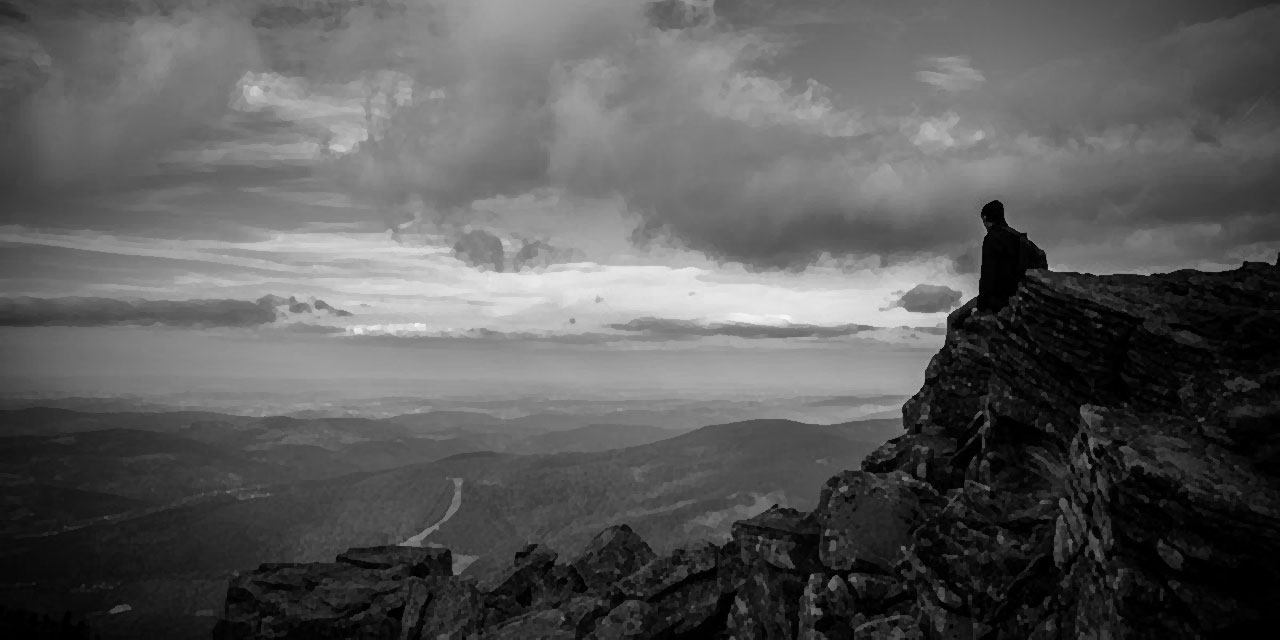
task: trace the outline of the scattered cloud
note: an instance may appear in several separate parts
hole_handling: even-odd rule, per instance
[[[743,322],[721,322],[703,323],[687,320],[647,317],[634,319],[629,322],[609,325],[610,328],[622,331],[641,332],[647,335],[667,339],[686,339],[715,336],[724,336],[753,339],[786,338],[834,338],[853,335],[860,332],[879,328],[870,325],[848,324],[833,326],[823,326],[804,324],[790,324],[774,325]]]
[[[44,298],[24,296],[0,298],[0,326],[76,326],[157,325],[194,328],[229,327],[252,327],[269,325],[279,320],[309,316],[322,312],[339,317],[353,316],[350,312],[334,308],[323,301],[313,299],[313,303],[269,294],[253,301],[226,299],[161,300],[75,296]],[[341,328],[316,325],[303,325],[296,323],[279,327],[292,332],[341,332]]]
[[[480,229],[475,229],[463,233],[455,243],[453,249],[455,257],[469,265],[476,267],[481,267],[498,272],[503,272],[505,267],[505,257],[503,244],[501,239],[490,232]]]
[[[537,240],[521,239],[522,245],[512,258],[512,268],[516,271],[527,269],[542,269],[555,264],[585,261],[585,255],[579,250],[557,247],[544,240]]]
[[[289,333],[306,334],[340,334],[345,332],[345,328],[327,325],[299,322],[283,324],[277,330]]]
[[[181,327],[249,327],[273,323],[277,318],[275,310],[270,305],[238,300],[126,300],[84,297],[44,298],[19,297],[15,298],[0,298],[0,326],[60,326],[165,325]]]
[[[917,72],[915,77],[920,81],[948,92],[960,92],[974,89],[982,85],[985,80],[984,74],[972,67],[970,60],[967,56],[934,56],[922,58],[921,64],[931,69]]]
[[[893,303],[890,307],[900,307],[910,312],[917,313],[934,313],[948,311],[957,306],[962,297],[961,292],[946,286],[923,284],[919,284],[903,294],[899,299]]]
[[[951,257],[952,263],[952,268],[958,275],[970,275],[979,273],[981,261],[981,244],[975,244],[960,253]]]

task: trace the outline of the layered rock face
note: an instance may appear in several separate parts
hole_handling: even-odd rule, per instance
[[[926,371],[924,387],[904,406],[904,433],[867,458],[862,466],[829,479],[812,514],[777,507],[736,525],[728,543],[696,545],[659,558],[625,525],[605,530],[571,563],[538,544],[518,553],[504,579],[488,590],[447,573],[448,563],[378,550],[353,550],[333,564],[267,565],[233,579],[218,637],[533,638],[671,638],[800,639],[897,638],[1238,638],[1268,636],[1280,619],[1280,446],[1280,265],[1250,263],[1221,274],[1185,271],[1147,276],[1028,272],[1011,304],[993,317],[968,317],[966,306],[949,318],[947,340]]]

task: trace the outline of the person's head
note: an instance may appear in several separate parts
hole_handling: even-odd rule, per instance
[[[1005,220],[1004,207],[1002,203],[998,200],[992,200],[983,206],[981,210],[980,216],[985,227],[989,229],[995,226],[1003,226],[1007,224]]]

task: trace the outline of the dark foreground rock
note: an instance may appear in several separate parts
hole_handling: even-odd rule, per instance
[[[218,638],[421,638],[766,639],[1153,639],[1270,637],[1280,622],[1280,364],[1280,265],[1249,263],[1233,272],[1100,276],[1030,271],[1010,304],[993,318],[949,317],[946,343],[927,368],[923,387],[903,408],[905,433],[866,458],[860,470],[845,471],[829,479],[812,514],[778,507],[734,525],[732,539],[722,545],[701,543],[659,558],[628,526],[602,530],[579,557],[567,562],[540,544],[523,549],[490,590],[448,574],[448,553],[354,548],[334,563],[265,566],[232,579]]]

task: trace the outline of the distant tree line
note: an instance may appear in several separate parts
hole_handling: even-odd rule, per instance
[[[60,620],[48,615],[11,607],[0,605],[0,638],[54,640],[101,640],[101,636],[93,632],[84,619],[75,620],[69,611],[64,612]]]

